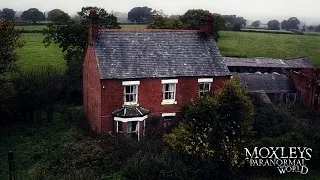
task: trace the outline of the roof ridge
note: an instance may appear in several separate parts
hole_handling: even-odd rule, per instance
[[[198,30],[193,30],[177,29],[147,29],[131,28],[124,28],[120,29],[101,29],[98,31],[103,32],[201,32]]]

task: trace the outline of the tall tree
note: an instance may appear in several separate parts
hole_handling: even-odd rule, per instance
[[[16,53],[16,48],[21,48],[24,44],[25,43],[20,40],[20,34],[16,29],[15,31],[14,25],[10,22],[4,19],[1,19],[0,22],[0,78],[6,72],[12,71],[14,69],[16,61],[18,60],[18,57]]]
[[[23,12],[21,16],[19,17],[24,21],[28,21],[33,23],[34,24],[35,24],[39,21],[41,21],[45,20],[45,16],[44,13],[40,11],[36,8],[31,8]]]
[[[2,18],[4,18],[9,21],[14,21],[15,19],[15,11],[13,9],[5,8],[2,10]]]
[[[295,17],[291,17],[287,20],[285,20],[281,22],[281,28],[284,29],[299,29],[299,26],[301,23],[299,19]]]
[[[275,20],[272,20],[267,23],[269,29],[274,30],[279,30],[280,29],[280,25],[279,21]]]
[[[66,94],[68,99],[74,102],[73,100],[82,99],[82,85],[81,81],[82,75],[82,64],[87,46],[88,41],[89,29],[89,13],[91,9],[96,9],[98,13],[99,17],[99,28],[105,28],[116,29],[120,27],[115,16],[107,13],[104,9],[95,7],[83,7],[79,13],[78,11],[79,20],[75,20],[70,18],[66,13],[53,20],[52,22],[48,24],[48,28],[44,31],[45,37],[44,42],[46,46],[50,45],[52,42],[57,43],[65,54],[64,60],[65,59],[68,67],[67,72],[67,79],[65,80],[67,84]],[[77,95],[76,97],[73,97],[73,93]],[[77,103],[81,103],[81,101],[76,101]]]
[[[204,16],[206,12],[208,12],[207,10],[197,9],[193,9],[189,10],[184,14],[181,17],[180,15],[180,19],[183,24],[183,28],[185,29],[189,29],[198,30],[200,27],[200,19]],[[213,33],[214,31],[214,37],[216,41],[219,39],[219,32],[225,25],[225,19],[219,14],[215,14],[217,13],[213,14],[212,14],[214,22]]]
[[[152,8],[150,8],[146,6],[142,7],[135,7],[128,12],[128,20],[132,22],[143,23],[149,23],[150,18],[152,14]]]
[[[261,24],[261,21],[259,20],[255,20],[257,21],[252,22],[251,26],[255,28],[259,28]]]
[[[62,15],[66,13],[65,12],[59,9],[54,9],[48,12],[47,20],[49,21],[52,21]]]

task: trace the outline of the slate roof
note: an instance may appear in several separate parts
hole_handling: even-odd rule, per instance
[[[134,117],[141,117],[147,115],[149,112],[150,111],[142,107],[132,106],[125,106],[123,107],[122,108],[117,110],[112,113],[115,117],[131,118]]]
[[[99,36],[94,43],[95,52],[97,57],[101,79],[124,79],[135,78],[166,77],[199,76],[227,76],[231,75],[216,45],[215,41],[211,38],[205,38],[204,34],[194,30],[123,30],[105,30],[101,31]]]
[[[248,89],[248,92],[260,92],[261,90],[265,92],[266,93],[278,93],[295,92],[295,88],[293,83],[291,79],[288,77],[284,75],[280,74],[267,74],[247,73],[234,73],[235,76],[240,76],[243,85],[246,85]]]
[[[283,68],[288,69],[301,68],[314,68],[309,59],[305,57],[304,58],[288,59],[282,59],[262,58],[246,58],[228,57],[223,57],[225,62],[229,68],[230,66],[235,67],[262,67],[269,68],[267,67],[276,68]]]

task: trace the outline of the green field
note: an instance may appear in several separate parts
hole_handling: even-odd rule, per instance
[[[46,66],[56,66],[63,69],[66,67],[65,62],[63,58],[63,53],[62,53],[60,48],[56,44],[52,44],[48,47],[46,48],[42,42],[44,38],[45,37],[41,34],[25,33],[26,34],[22,34],[22,38],[25,42],[26,40],[26,45],[22,48],[18,50],[19,59],[18,63],[18,67],[24,70],[32,69],[41,67]]]
[[[221,32],[221,38],[219,39],[218,46],[223,56],[236,56],[259,57],[284,58],[306,57],[305,56],[310,58],[314,66],[320,68],[320,36],[291,35],[277,34],[254,33],[240,32]]]
[[[47,28],[47,26],[45,25],[29,25],[27,26],[16,26],[17,29],[22,29],[31,31],[29,30],[42,30]]]
[[[223,56],[236,56],[259,57],[284,58],[309,57],[314,65],[319,68],[320,66],[320,36],[289,35],[279,34],[249,33],[243,32],[221,32],[221,37],[218,43],[218,46]],[[18,50],[18,54],[21,58],[18,62],[18,66],[24,69],[36,68],[38,67],[51,65],[65,68],[65,63],[63,59],[63,54],[58,46],[54,44],[46,48],[42,42],[44,37],[42,34],[23,34],[22,39],[26,41],[26,46]]]

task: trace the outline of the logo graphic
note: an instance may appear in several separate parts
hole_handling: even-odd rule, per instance
[[[278,168],[280,174],[283,174],[287,172],[297,172],[301,174],[308,174],[308,168],[305,162],[311,160],[311,155],[312,149],[305,147],[264,147],[258,148],[260,147],[255,147],[251,152],[248,148],[244,148],[246,157],[246,161],[250,162],[250,166],[262,166],[260,167],[273,166]]]

